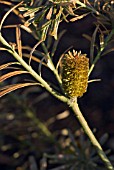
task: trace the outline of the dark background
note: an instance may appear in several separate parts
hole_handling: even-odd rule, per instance
[[[54,133],[60,133],[58,132],[65,128],[69,128],[73,133],[80,127],[74,115],[71,110],[67,117],[58,121],[55,117],[66,110],[69,112],[69,108],[65,104],[61,102],[56,99],[43,89],[40,87],[36,88],[31,87],[16,91],[9,94],[0,99],[0,147],[1,145],[0,154],[0,162],[2,170],[8,169],[7,167],[12,169],[12,164],[14,164],[13,168],[19,164],[23,164],[24,160],[26,160],[28,155],[34,155],[37,157],[41,156],[42,152],[47,151],[50,145],[50,141],[44,141],[41,137],[37,139],[31,135],[39,130],[36,127],[36,123],[33,118],[27,117],[27,110],[32,110],[34,113],[36,118],[45,123],[52,118],[55,118],[53,122],[48,126],[49,130]],[[101,81],[88,84],[88,89],[86,94],[82,97],[78,99],[80,108],[81,108],[83,114],[91,128],[92,129],[96,129],[95,135],[99,138],[105,133],[109,133],[109,137],[105,147],[111,149],[114,153],[114,51],[102,57],[97,63],[94,70],[91,75],[90,79],[101,79]],[[83,33],[91,36],[94,30],[94,23],[95,19],[90,15],[81,20],[71,23],[67,23],[63,22],[60,26],[59,31],[66,29],[66,31],[59,43],[54,59],[55,65],[58,60],[60,55],[67,49],[71,46],[76,50],[89,55],[87,55],[89,58],[90,42],[83,37]],[[22,31],[22,44],[33,47],[36,43],[32,36],[31,36],[24,31]],[[14,42],[15,44],[15,28],[10,28],[8,29],[3,29],[3,34],[7,41]],[[10,61],[14,61],[13,57],[5,51],[0,51],[0,63],[2,64]],[[10,14],[3,25],[14,24],[19,24],[20,22],[15,14]],[[43,68],[42,71],[45,78],[50,80],[56,84],[54,76],[47,69]],[[0,20],[5,13],[9,8],[8,6],[0,4]],[[5,81],[5,84],[11,84],[23,79],[22,77],[11,80]],[[20,151],[20,157],[16,159],[15,164],[13,158],[16,156],[13,154],[17,152]],[[9,146],[9,149],[4,149],[3,145],[4,146]],[[25,140],[20,140],[21,136]],[[36,70],[37,66],[33,64]],[[54,147],[52,144],[52,148],[50,146],[50,150]],[[38,149],[38,154],[36,149]]]

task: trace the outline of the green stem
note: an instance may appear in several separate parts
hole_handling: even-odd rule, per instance
[[[111,163],[107,157],[105,153],[99,143],[95,137],[93,133],[89,127],[79,108],[77,103],[75,102],[76,103],[71,103],[71,106],[75,114],[75,115],[79,121],[85,132],[89,138],[91,142],[96,149],[99,156],[105,164],[105,166],[106,166],[108,170],[114,170],[114,169]]]
[[[102,51],[104,50],[112,36],[113,34],[114,36],[114,29],[112,29],[110,33],[107,37],[104,43],[104,46],[100,48],[100,49],[92,64],[89,71],[88,75],[90,75],[93,70],[95,66],[95,65],[101,56]],[[84,3],[81,2],[77,0],[75,0],[76,2],[76,4],[80,5],[82,7],[87,9],[91,11],[97,15],[103,15],[101,14],[91,6],[90,7]]]
[[[32,76],[39,82],[40,82],[43,87],[46,87],[44,88],[54,96],[60,100],[64,102],[67,102],[68,99],[64,96],[63,96],[60,94],[55,92],[44,79],[35,72],[30,65],[29,65],[23,60],[24,59],[20,57],[16,51],[12,49],[12,48],[2,36],[1,34],[0,37],[0,41],[5,47],[6,45],[6,49],[9,53],[13,55],[15,59],[19,61],[19,62]]]
[[[43,49],[46,54],[49,61],[51,65],[51,69],[55,75],[61,87],[62,82],[59,75],[58,76],[58,72],[55,67],[50,56],[48,51],[46,47],[44,42],[40,43],[42,44]]]
[[[105,164],[108,170],[114,170],[114,169],[101,147],[94,135],[90,128],[89,127],[80,110],[77,103],[71,103],[70,100],[71,99],[65,98],[67,97],[61,95],[57,93],[48,85],[46,81],[41,78],[25,61],[17,54],[15,50],[12,49],[12,48],[6,41],[2,36],[1,34],[0,36],[0,40],[3,45],[5,45],[7,51],[12,54],[27,71],[38,81],[42,84],[45,89],[58,99],[63,102],[68,104],[69,105],[70,103],[70,105],[73,110],[75,114],[75,115],[79,121],[85,132],[88,136],[91,142],[94,146],[96,149],[98,153],[98,154],[102,160]]]
[[[104,43],[104,46],[100,48],[100,49],[92,64],[89,70],[88,76],[89,75],[90,75],[93,70],[95,66],[95,65],[100,58],[101,56],[101,54],[107,45],[109,41],[114,34],[114,29],[112,29],[112,30],[108,36],[107,37]]]
[[[62,82],[58,73],[57,69],[55,67],[52,61],[51,57],[44,42],[41,43],[43,49],[46,55],[47,59],[49,60],[47,62],[49,62],[51,66],[50,66],[50,68],[53,72],[55,74],[56,78],[59,83],[59,84],[62,90]],[[40,38],[37,39],[40,41]],[[38,33],[38,37],[40,37]],[[48,63],[47,64],[48,64]]]

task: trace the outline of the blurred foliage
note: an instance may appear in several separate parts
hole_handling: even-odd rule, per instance
[[[105,169],[96,152],[94,148],[86,137],[81,129],[76,130],[74,134],[68,129],[62,129],[57,132],[51,133],[48,128],[49,128],[49,120],[50,118],[52,123],[56,122],[55,116],[49,118],[45,123],[40,120],[37,115],[37,111],[34,107],[36,102],[38,104],[40,96],[38,97],[34,97],[34,100],[30,101],[31,95],[35,95],[40,93],[41,89],[34,88],[30,87],[22,92],[17,92],[9,95],[1,100],[0,107],[1,114],[0,117],[1,124],[0,125],[0,139],[1,137],[0,148],[1,156],[0,161],[4,159],[2,163],[7,165],[13,169],[20,170],[28,170],[26,169],[35,170],[48,170],[46,169],[53,170],[60,170],[64,169],[73,170],[77,169],[78,170],[84,169],[85,170],[100,170]],[[104,146],[108,138],[108,134],[101,137],[100,142]],[[64,119],[68,116],[67,113],[63,113],[67,115],[62,116],[63,112],[60,116],[59,120]],[[44,93],[44,98],[41,97],[41,101],[45,99],[45,91]],[[109,155],[110,151],[108,150],[105,152]],[[112,161],[114,159],[112,156],[111,159]]]
[[[61,154],[51,155],[49,155],[45,154],[44,157],[49,159],[49,163],[52,164],[58,164],[58,166],[54,168],[50,169],[53,170],[63,170],[61,169],[75,170],[75,169],[79,170],[83,169],[84,170],[100,170],[105,169],[103,165],[99,160],[99,157],[98,157],[96,152],[90,142],[85,137],[82,130],[78,130],[80,131],[76,131],[75,135],[71,135],[73,134],[69,131],[68,130],[68,135],[64,141],[63,140],[64,145],[66,145],[63,151],[61,151]],[[101,137],[100,142],[102,144],[104,144],[105,143],[108,136],[105,133],[105,135]],[[108,150],[107,153],[109,152]]]

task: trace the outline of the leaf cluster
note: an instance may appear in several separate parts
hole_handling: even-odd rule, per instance
[[[60,1],[52,0],[47,0],[49,1],[39,2],[33,2],[35,3],[28,5],[30,6],[24,5],[26,6],[19,9],[24,12],[23,16],[25,17],[29,17],[29,18],[25,23],[26,26],[28,26],[32,24],[36,27],[37,30],[39,35],[41,35],[39,38],[43,40],[45,40],[48,34],[52,36],[56,39],[57,39],[59,25],[64,19],[67,23],[68,21],[67,17],[70,15],[74,17],[78,16],[73,12],[77,9],[76,8],[75,4],[73,1],[67,0]]]
[[[53,165],[53,168],[50,168],[50,170],[62,170],[64,169],[69,170],[73,170],[77,169],[78,170],[82,169],[87,170],[99,170],[106,169],[102,166],[104,165],[99,161],[99,158],[96,152],[92,146],[91,145],[90,141],[87,140],[84,135],[82,130],[81,129],[78,131],[76,131],[76,135],[73,135],[69,130],[68,132],[68,136],[65,137],[63,141],[64,143],[64,149],[60,149],[62,150],[57,154],[44,154],[43,160],[45,157],[45,161],[47,160],[48,163],[52,165]],[[100,139],[100,141],[101,145],[105,144],[106,141],[108,136],[105,133]],[[107,151],[106,150],[107,154],[109,153],[108,149]],[[55,165],[55,168],[54,166]]]
[[[32,0],[11,0],[11,4],[10,2],[1,0],[0,3],[6,4],[10,6],[10,10],[6,13],[1,22],[0,29],[1,41],[3,45],[0,49],[2,51],[7,51],[17,59],[18,59],[18,62],[10,62],[0,65],[1,75],[0,80],[2,87],[0,91],[0,96],[3,96],[8,93],[17,89],[28,86],[37,86],[39,85],[46,88],[49,92],[62,101],[67,101],[67,100],[62,87],[62,83],[61,79],[59,75],[58,68],[60,61],[64,54],[61,55],[57,65],[55,66],[53,62],[58,43],[63,33],[58,34],[59,24],[64,21],[69,22],[73,22],[87,16],[87,15],[91,14],[95,19],[94,25],[95,29],[92,36],[86,35],[84,34],[82,35],[90,41],[90,56],[91,64],[89,74],[91,73],[95,65],[100,58],[102,56],[114,50],[114,48],[109,48],[105,50],[105,48],[113,42],[114,29],[113,25],[114,17],[113,18],[114,10],[113,1],[101,1],[97,0],[93,1],[84,0],[86,1],[62,0],[50,0],[46,1]],[[99,166],[103,164],[99,161],[99,158],[88,140],[82,140],[82,136],[80,135],[81,139],[75,140],[73,135],[70,133],[64,141],[60,143],[60,150],[52,154],[46,153],[41,161],[41,170],[45,170],[48,166],[53,164],[55,166],[52,170],[68,169],[69,170],[82,169],[87,170],[91,169],[95,170],[102,169],[105,167]],[[16,40],[15,44],[7,43],[2,36],[2,29],[10,28],[14,27],[16,31]],[[32,113],[24,108],[28,116],[38,127],[41,131],[46,132],[45,135],[49,136],[49,139],[53,141],[53,137],[51,136],[50,132]],[[59,87],[52,84],[50,80],[45,81],[42,75],[42,65],[52,71],[58,81]],[[23,46],[21,29],[32,35],[36,43],[32,48],[28,46]],[[19,25],[3,25],[5,20],[12,11],[13,11],[20,20],[21,21]],[[26,81],[20,82],[15,79],[11,82],[11,85],[7,85],[4,81],[14,77],[18,76],[25,74],[30,77]],[[32,66],[32,61],[35,61],[38,67],[37,71],[35,72]],[[62,145],[65,141],[66,145],[64,149],[63,149]],[[31,74],[35,80],[31,82]],[[25,148],[29,145],[24,144]],[[7,73],[3,71],[7,69]],[[21,2],[18,5],[17,2]],[[26,49],[27,52],[23,51]],[[12,82],[17,82],[19,83],[14,83]]]

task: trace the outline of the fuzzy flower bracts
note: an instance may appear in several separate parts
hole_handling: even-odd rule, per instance
[[[81,54],[81,52],[77,53],[74,49],[72,54],[69,50],[68,54],[65,54],[62,59],[61,62],[62,69],[61,70],[62,83],[65,94],[71,98],[77,97],[81,97],[87,90],[88,80],[89,62],[89,60],[86,56],[86,54]]]

